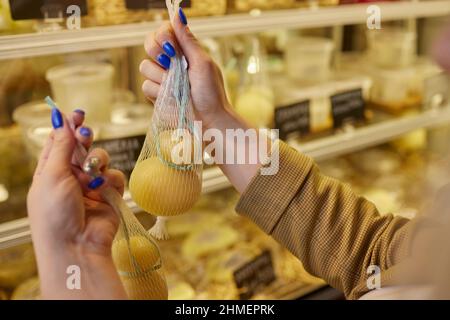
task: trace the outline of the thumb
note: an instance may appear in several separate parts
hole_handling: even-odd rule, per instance
[[[55,169],[58,168],[62,168],[66,169],[71,167],[71,161],[75,146],[75,138],[72,130],[66,117],[57,109],[53,107],[52,112],[52,124],[54,128],[53,143],[48,158],[47,167]]]
[[[205,53],[199,41],[190,30],[188,26],[187,19],[182,8],[180,7],[177,14],[174,16],[174,20],[172,23],[174,31],[177,41],[189,63],[193,63],[198,55]]]

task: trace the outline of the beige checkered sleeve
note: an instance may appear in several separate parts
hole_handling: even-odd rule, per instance
[[[271,235],[300,259],[308,272],[323,279],[332,286],[343,291],[348,299],[355,299],[367,292],[367,268],[371,265],[380,266],[382,273],[382,287],[389,282],[384,280],[394,265],[407,255],[407,238],[411,232],[409,220],[391,215],[380,216],[375,206],[370,202],[352,192],[349,186],[321,174],[312,160],[281,142],[280,147],[280,168],[278,174],[271,176],[256,175],[237,205],[236,211],[252,220],[265,232]]]

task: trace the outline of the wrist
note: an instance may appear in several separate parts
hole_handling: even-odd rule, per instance
[[[231,105],[227,103],[222,107],[209,116],[204,118],[203,125],[205,129],[216,129],[225,134],[226,129],[247,129],[248,125],[240,117],[236,115]]]
[[[37,246],[36,255],[41,283],[42,299],[126,299],[126,295],[123,288],[112,259],[111,254],[101,254],[88,251],[81,246],[75,244],[63,246]]]

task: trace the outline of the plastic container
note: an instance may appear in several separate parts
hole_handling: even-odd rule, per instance
[[[281,9],[292,8],[296,6],[296,0],[230,0],[228,6],[229,10],[232,12],[248,12],[254,9],[267,10]]]
[[[51,68],[47,72],[46,78],[50,82],[54,98],[58,105],[64,112],[69,113],[75,109],[80,108],[86,111],[88,123],[108,122],[110,118],[112,99],[114,69],[111,64],[101,63],[88,63],[86,64],[74,64],[62,65]]]
[[[416,44],[417,38],[415,33],[395,28],[388,28],[380,30],[370,30],[365,34],[367,35],[368,55],[369,59],[375,66],[383,68],[404,68],[413,64],[416,58],[417,52]]]
[[[39,123],[50,123],[51,110],[47,104],[43,102],[33,101],[35,102],[30,102],[16,108],[13,114],[13,120],[25,131],[30,127]]]
[[[330,77],[331,62],[334,45],[332,41],[326,38],[312,37],[291,36],[288,41],[286,48],[286,70],[290,79],[297,81],[308,82],[308,83],[324,81]]]
[[[124,106],[121,108],[114,109],[111,115],[111,122],[102,126],[100,135],[102,140],[121,138],[141,135],[145,135],[148,129],[149,123],[153,114],[153,108],[148,105],[142,104],[133,104],[128,106]]]
[[[374,82],[371,98],[372,102],[386,111],[396,113],[401,112],[412,107],[420,105],[422,100],[421,93],[416,90],[417,81],[416,76],[417,71],[414,67],[394,70],[374,69],[371,70],[371,76]]]

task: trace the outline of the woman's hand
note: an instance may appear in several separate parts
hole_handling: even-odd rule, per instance
[[[84,112],[75,111],[70,122],[55,108],[52,112],[52,122],[55,129],[49,138],[39,160],[27,201],[32,233],[38,264],[43,298],[87,298],[102,299],[127,298],[113,264],[111,253],[112,242],[118,229],[119,218],[110,206],[101,199],[100,190],[107,185],[112,186],[122,194],[124,190],[124,178],[121,172],[107,168],[109,160],[108,154],[104,150],[94,149],[89,153],[86,161],[97,160],[103,176],[93,179],[84,173],[78,164],[74,164],[71,159],[78,139],[87,150],[91,146],[93,137],[91,129],[81,126],[84,120]],[[68,266],[77,266],[80,270],[81,289],[71,290],[67,285],[67,270]],[[71,126],[76,128],[75,135]]]
[[[219,68],[204,50],[187,25],[187,20],[181,8],[178,15],[173,22],[173,26],[169,23],[164,24],[159,30],[149,36],[145,42],[145,49],[151,60],[144,60],[140,66],[140,71],[146,79],[142,88],[146,97],[154,102],[158,95],[162,83],[170,66],[171,60],[176,54],[183,54],[187,59],[189,66],[189,77],[191,88],[191,95],[195,110],[197,120],[202,121],[203,129],[215,129],[221,132],[223,137],[227,137],[226,132],[230,129],[241,129],[248,130],[249,126],[246,122],[234,113],[227,98],[222,74]],[[242,164],[224,163],[223,159],[217,159],[220,167],[224,173],[239,192],[244,192],[251,180],[257,173],[261,166],[259,160],[255,163]],[[226,155],[228,151],[235,148],[234,141],[228,141],[220,145],[216,141],[216,147],[223,150],[214,154]],[[252,148],[259,148],[258,142],[252,144],[246,142],[234,151],[248,154]]]
[[[191,32],[187,24],[187,20],[181,8],[179,14],[174,20],[174,26],[167,22],[155,32],[148,36],[145,42],[145,51],[152,60],[144,60],[140,66],[140,71],[146,79],[142,87],[144,93],[147,98],[154,102],[158,95],[161,84],[171,63],[171,58],[178,54],[184,54],[189,64],[189,76],[191,87],[191,94],[196,113],[196,118],[202,121],[205,128],[215,127],[215,123],[225,112],[229,111],[230,104],[227,99],[223,78],[219,68],[201,46],[199,42]]]

